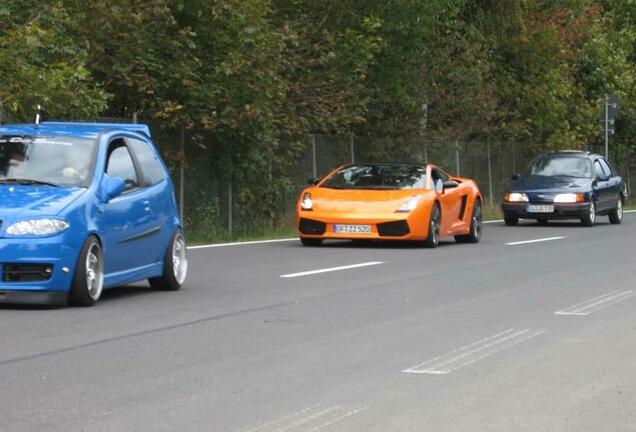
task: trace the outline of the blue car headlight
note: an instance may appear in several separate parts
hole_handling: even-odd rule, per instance
[[[70,224],[66,220],[51,218],[43,218],[41,219],[24,220],[13,223],[8,228],[7,226],[6,233],[13,236],[47,236],[59,233],[69,228]]]

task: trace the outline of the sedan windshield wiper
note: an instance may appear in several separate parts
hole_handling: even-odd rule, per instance
[[[6,178],[4,179],[0,179],[0,184],[12,184],[35,185],[44,185],[56,187],[59,187],[59,185],[52,183],[33,179],[17,178]]]

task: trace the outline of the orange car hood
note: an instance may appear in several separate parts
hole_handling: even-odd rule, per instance
[[[333,212],[365,215],[383,213],[393,213],[405,202],[412,196],[417,195],[424,196],[431,191],[422,190],[346,190],[322,188],[316,188],[311,191],[314,210],[320,212]]]

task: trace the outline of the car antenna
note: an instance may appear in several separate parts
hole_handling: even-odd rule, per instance
[[[39,126],[41,117],[41,105],[39,104],[38,103],[37,108],[35,122],[36,125]]]

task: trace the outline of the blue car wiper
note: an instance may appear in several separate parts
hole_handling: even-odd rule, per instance
[[[44,185],[56,187],[59,187],[59,185],[52,183],[33,179],[15,178],[6,178],[4,179],[0,179],[0,184],[11,184],[34,185]]]

